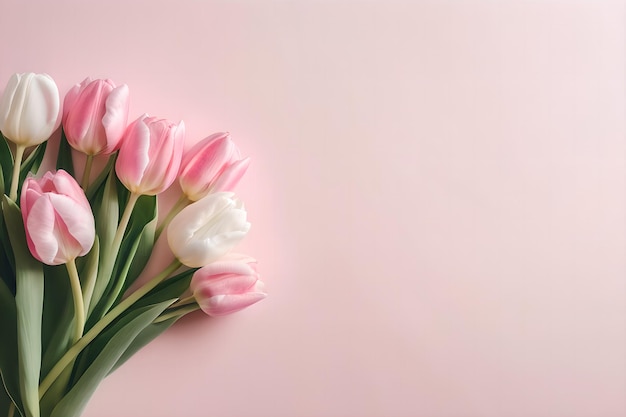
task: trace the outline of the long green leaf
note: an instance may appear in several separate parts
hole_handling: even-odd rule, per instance
[[[79,416],[98,385],[110,371],[140,332],[145,328],[169,306],[175,300],[170,300],[162,303],[137,310],[127,317],[128,322],[112,335],[104,347],[82,376],[53,410],[51,417],[75,417]]]
[[[9,393],[11,398],[15,399],[18,405],[18,409],[22,409],[19,391],[19,371],[18,367],[16,311],[15,299],[3,281],[0,281],[0,333],[2,336],[2,341],[0,344],[0,372],[2,376],[4,387],[2,389]]]
[[[74,310],[73,303],[67,270],[64,265],[44,266],[45,281],[44,286],[45,290],[42,330],[42,349],[43,353],[41,375],[46,375],[71,344],[72,323],[74,315]]]
[[[109,248],[112,244],[119,220],[119,205],[115,172],[111,171],[105,184],[102,195],[92,201],[92,207],[94,207],[94,214],[97,234],[99,238],[101,248]],[[91,298],[89,310],[89,315],[86,326],[86,331],[103,316],[102,311],[95,311],[109,284],[111,276],[102,276],[99,274],[95,283],[94,290]],[[108,257],[113,256],[108,249],[100,251],[100,266],[107,262]]]
[[[115,262],[113,277],[107,290],[108,298],[104,309],[107,310],[119,300],[123,294],[135,281],[146,265],[152,252],[157,221],[157,201],[156,196],[143,196],[138,199],[121,245],[118,257]]]
[[[41,361],[41,342],[44,284],[42,264],[32,257],[27,246],[20,210],[8,197],[4,195],[2,207],[5,220],[15,257],[16,269],[16,298],[18,353],[18,362],[20,373],[20,391],[26,417],[39,417],[39,402],[38,391]]]
[[[99,276],[96,284],[103,283],[108,277],[108,284],[102,294],[99,304],[94,310],[94,319],[102,316],[121,298],[124,289],[128,287],[134,281],[145,266],[151,253],[154,242],[154,232],[156,227],[157,213],[157,205],[156,196],[141,196],[136,203],[123,239],[120,246],[119,254],[115,260],[113,271],[110,277]],[[124,187],[117,180],[118,196],[125,196],[124,191],[119,189]],[[111,253],[107,255],[116,255]]]
[[[6,229],[4,221],[4,216],[0,214],[0,274],[2,279],[14,296],[15,292],[15,275],[14,258],[7,229]]]
[[[154,244],[154,239],[158,217],[158,204],[156,196],[142,196],[138,201],[130,221],[130,230],[126,237],[127,241],[122,243],[122,251],[131,241],[136,247],[129,273],[125,280],[124,290],[128,289],[135,281],[145,267],[151,255]]]

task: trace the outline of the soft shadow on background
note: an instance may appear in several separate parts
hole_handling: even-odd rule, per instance
[[[353,416],[506,417],[616,417],[626,415],[626,277],[625,7],[622,1],[273,1],[83,2],[5,2],[0,6],[0,84],[14,72],[47,72],[54,77],[63,93],[86,76],[107,77],[130,85],[133,117],[145,113],[185,121],[190,145],[215,131],[228,130],[253,165],[237,191],[248,209],[253,229],[238,251],[258,257],[270,298],[239,314],[214,321],[195,314],[157,340],[105,381],[88,406],[85,417],[121,416],[324,417]]]

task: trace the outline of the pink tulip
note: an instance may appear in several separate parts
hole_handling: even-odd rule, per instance
[[[164,191],[173,183],[177,176],[181,161],[184,143],[184,125],[182,121],[177,124],[167,120],[150,117],[143,115],[128,127],[124,136],[116,163],[116,172],[119,179],[132,193],[146,195],[155,195]]]
[[[88,155],[109,154],[118,149],[128,121],[129,101],[129,89],[125,84],[117,87],[111,80],[93,80],[86,78],[83,82],[74,86],[67,94],[64,101],[63,124],[68,142],[72,147]]]
[[[267,294],[263,291],[263,283],[259,279],[259,275],[257,271],[256,260],[245,255],[231,254],[194,272],[190,285],[190,288],[201,309],[210,316],[220,316],[230,314],[245,308],[265,298]]]
[[[184,194],[192,201],[197,201],[210,192],[232,191],[246,171],[250,162],[249,158],[242,159],[239,152],[228,133],[215,133],[199,142],[184,154],[179,175],[179,181]]]
[[[95,238],[95,231],[94,218],[88,201],[83,191],[71,175],[62,170],[55,172],[48,172],[40,179],[30,177],[25,180],[21,196],[21,208],[29,250],[35,258],[48,265],[57,265],[62,264],[88,253],[92,246]]]

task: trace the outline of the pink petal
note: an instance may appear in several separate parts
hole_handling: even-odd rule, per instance
[[[50,199],[45,196],[36,200],[30,209],[28,218],[26,220],[25,227],[29,249],[35,258],[48,265],[55,265],[63,263],[55,260],[57,254],[59,249],[58,241],[54,233],[55,221],[55,213]]]
[[[267,297],[267,294],[263,293],[245,293],[247,294],[229,295],[220,295],[199,301],[200,308],[207,314],[213,316],[221,316],[233,313],[243,309]]]
[[[222,172],[214,183],[211,189],[211,192],[229,191],[233,191],[236,186],[247,170],[250,164],[251,159],[249,157],[235,162],[229,166]]]
[[[105,130],[107,139],[107,145],[103,152],[105,154],[111,153],[118,149],[121,144],[121,140],[127,126],[129,107],[129,91],[128,86],[124,84],[113,89],[106,100],[106,112],[102,120],[102,124]]]

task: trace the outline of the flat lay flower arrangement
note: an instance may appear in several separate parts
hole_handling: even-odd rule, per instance
[[[0,377],[0,416],[63,417],[79,416],[101,380],[184,315],[200,309],[210,316],[220,316],[240,310],[266,297],[253,257],[230,252],[246,235],[250,227],[244,207],[232,191],[248,168],[250,158],[243,158],[227,133],[212,134],[184,152],[185,124],[143,115],[129,124],[129,90],[126,85],[116,86],[111,80],[86,80],[70,89],[62,103],[57,86],[49,75],[29,73],[12,75],[0,100],[0,190],[2,195],[0,222]],[[161,271],[138,282],[159,238],[166,239],[174,260]],[[40,173],[49,138],[61,123],[62,130],[55,170]],[[159,221],[157,213],[159,195],[177,181],[183,193],[170,211]],[[86,154],[79,178],[74,175],[73,151]],[[94,160],[107,161],[96,173]]]

